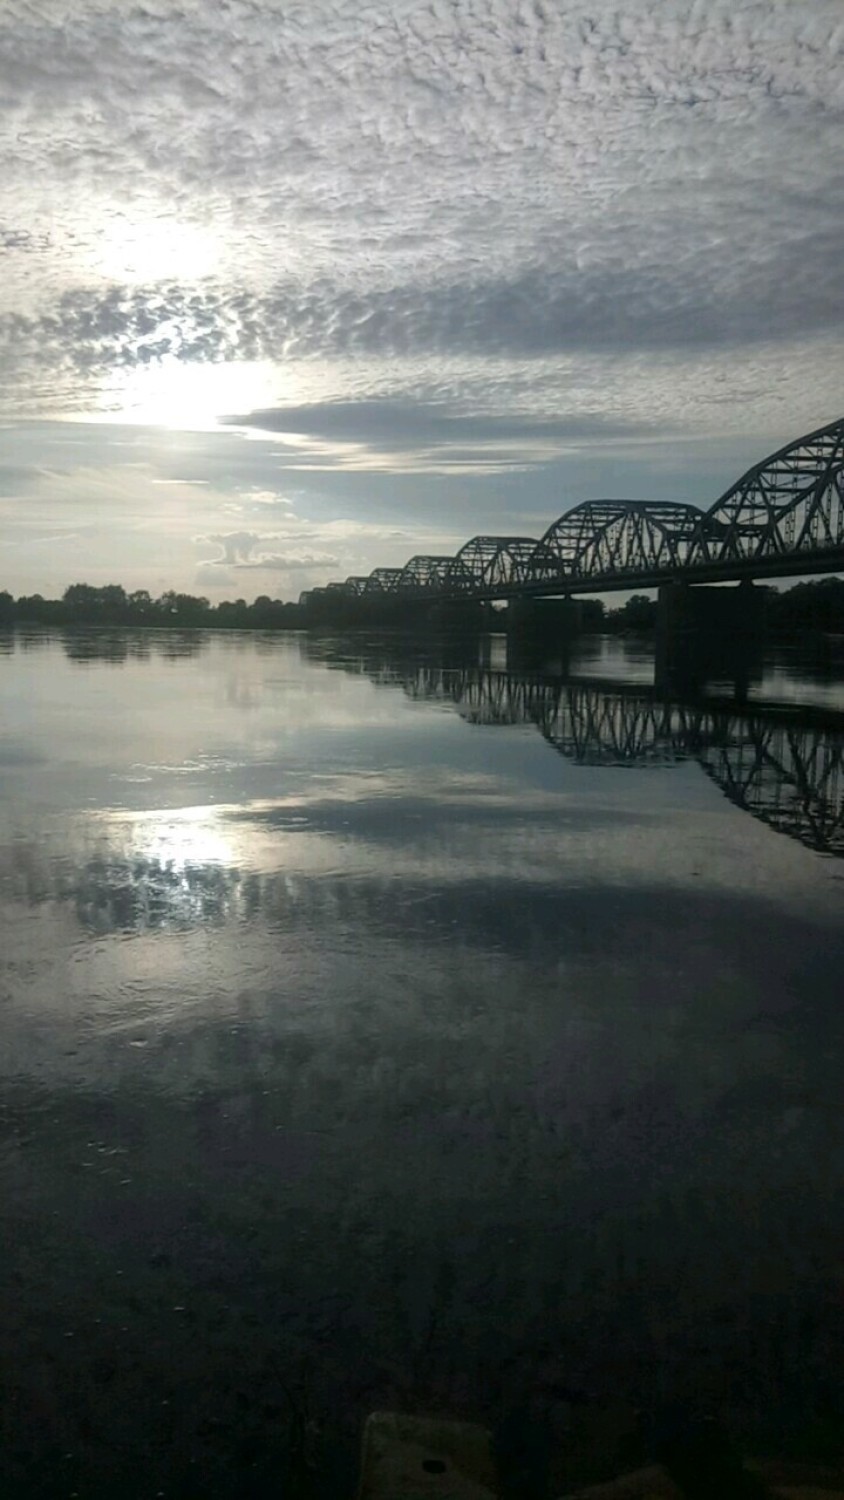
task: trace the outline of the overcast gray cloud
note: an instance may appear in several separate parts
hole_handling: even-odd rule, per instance
[[[202,433],[202,479],[230,460],[232,436],[212,431],[219,421],[263,437],[259,489],[279,499],[281,473],[301,485],[296,511],[326,523],[326,475],[393,477],[393,517],[402,522],[424,477],[431,506],[450,479],[487,487],[469,498],[484,530],[518,493],[525,514],[540,508],[550,480],[580,482],[585,461],[649,450],[654,485],[667,470],[659,450],[704,438],[751,443],[751,457],[840,413],[844,368],[840,260],[844,226],[844,19],[839,0],[620,1],[542,0],[225,0],[5,0],[0,13],[0,413],[8,419],[110,417]],[[283,568],[280,560],[333,555],[330,545],[291,547],[286,545],[202,566]],[[97,465],[95,429],[79,429],[86,473]],[[226,519],[208,502],[205,535],[222,535]],[[354,524],[355,514],[335,497],[336,517]]]
[[[407,401],[384,401],[332,402],[311,406],[291,406],[230,416],[224,420],[231,424],[249,425],[278,434],[306,434],[329,440],[354,442],[362,439],[401,449],[411,442],[434,447],[459,442],[496,442],[534,438],[556,440],[630,437],[637,431],[624,422],[599,419],[591,415],[551,417],[535,416],[515,412],[498,416],[455,412],[443,403],[411,403]]]

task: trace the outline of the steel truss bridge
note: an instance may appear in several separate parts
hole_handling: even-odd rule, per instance
[[[454,555],[416,555],[402,567],[379,567],[367,576],[353,576],[301,594],[299,603],[317,615],[339,605],[354,614],[354,601],[486,601],[653,587],[669,581],[714,582],[828,572],[844,568],[844,418],[788,445],[751,468],[707,512],[680,502],[628,500],[588,500],[560,516],[539,539],[521,536],[475,536]]]
[[[487,668],[448,669],[423,663],[409,664],[370,650],[356,659],[345,658],[337,665],[399,688],[413,699],[439,701],[451,706],[468,722],[489,727],[532,725],[558,754],[583,766],[650,768],[694,759],[735,806],[818,852],[844,859],[844,714],[821,710],[795,711],[793,707],[767,703],[739,705],[729,700],[707,698],[685,703],[665,700],[654,688],[576,679],[544,679]],[[313,652],[331,666],[331,646],[326,656]]]

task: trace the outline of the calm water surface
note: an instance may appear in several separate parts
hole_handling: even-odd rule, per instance
[[[677,1411],[716,1412],[756,1448],[821,1452],[842,1421],[844,1142],[840,1104],[844,938],[844,662],[771,659],[738,706],[730,677],[672,703],[654,694],[649,650],[616,640],[583,641],[563,682],[537,670],[508,672],[503,638],[426,653],[405,644],[264,636],[117,632],[0,640],[0,1191],[4,1210],[0,1282],[0,1490],[5,1495],[211,1496],[352,1493],[360,1421],[375,1407],[446,1411],[492,1422],[502,1434],[504,1471],[523,1441],[549,1485],[623,1464]]]

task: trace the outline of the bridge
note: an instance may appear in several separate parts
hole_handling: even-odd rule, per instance
[[[351,624],[356,615],[376,619],[379,605],[484,603],[658,587],[667,584],[716,584],[844,570],[844,417],[784,447],[751,468],[706,511],[682,502],[602,499],[584,501],[556,519],[542,537],[478,535],[468,540],[455,555],[416,555],[400,567],[378,567],[367,576],[353,576],[301,594],[300,603],[313,619],[339,617]]]

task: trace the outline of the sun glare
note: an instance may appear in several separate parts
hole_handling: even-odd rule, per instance
[[[222,418],[276,405],[291,396],[282,374],[267,362],[191,363],[168,356],[151,364],[121,372],[102,399],[99,412],[86,415],[85,419],[153,426],[177,430],[209,431],[215,429]]]
[[[134,835],[134,849],[137,854],[178,871],[191,867],[213,864],[230,865],[234,863],[234,852],[231,841],[225,835],[222,822],[213,809],[205,807],[189,807],[139,817],[135,822]]]
[[[146,285],[163,280],[192,283],[214,275],[221,267],[221,246],[213,229],[203,225],[181,222],[166,216],[140,216],[112,212],[106,219],[93,256],[94,268],[110,279],[122,283]]]

